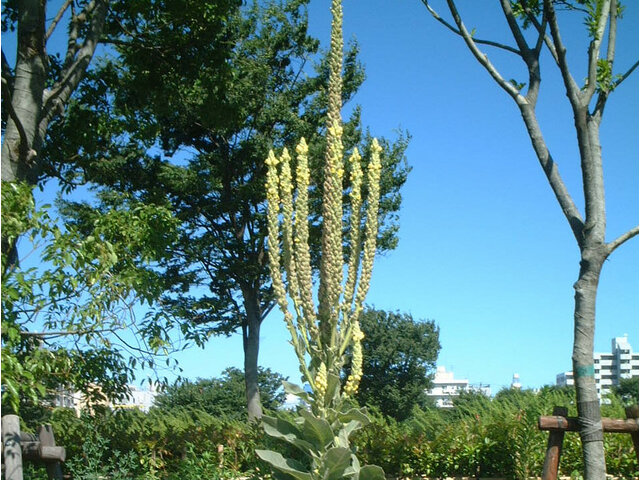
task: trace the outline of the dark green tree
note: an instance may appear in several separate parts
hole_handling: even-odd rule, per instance
[[[363,375],[356,397],[360,404],[377,406],[383,414],[402,420],[408,418],[414,406],[425,407],[428,403],[426,392],[431,386],[432,374],[440,348],[438,328],[433,321],[415,321],[411,315],[368,309],[361,316],[360,324],[365,337],[363,341]]]
[[[183,408],[199,409],[217,417],[222,417],[242,419],[247,419],[247,411],[244,375],[240,369],[230,367],[225,370],[221,378],[207,379],[199,379],[195,381],[185,380],[179,381],[169,387],[156,397],[154,404],[157,408],[168,410]],[[258,368],[258,379],[262,406],[269,410],[275,410],[282,406],[285,400],[285,394],[282,388],[282,381],[287,379],[269,369]]]
[[[621,379],[618,385],[614,386],[613,393],[619,397],[622,400],[623,404],[631,406],[634,405],[638,405],[639,399],[639,377],[632,377],[630,378]]]
[[[146,203],[169,201],[181,224],[181,234],[170,259],[159,266],[165,274],[164,308],[183,320],[191,338],[201,346],[210,334],[228,334],[241,329],[245,356],[244,366],[249,419],[261,417],[257,377],[260,325],[274,305],[267,273],[264,189],[266,155],[272,146],[289,145],[304,135],[313,153],[324,149],[321,134],[325,126],[327,65],[321,58],[313,68],[312,59],[318,59],[318,42],[307,35],[306,0],[259,1],[242,6],[240,2],[179,1],[127,2],[117,24],[109,26],[109,39],[119,55],[104,60],[88,77],[64,121],[57,125],[56,135],[65,145],[51,153],[56,171],[67,184],[92,180],[109,188],[128,192]],[[399,191],[409,170],[403,157],[408,138],[402,136],[395,142],[384,141],[379,250],[395,247],[396,216],[400,203]],[[354,44],[346,54],[344,73],[344,98],[351,98],[365,77],[357,58],[357,48]],[[369,135],[362,132],[359,108],[355,108],[344,132],[347,151],[358,144],[362,152],[368,149]],[[320,188],[313,187],[310,193],[320,211]],[[320,165],[312,165],[316,185],[321,185]]]

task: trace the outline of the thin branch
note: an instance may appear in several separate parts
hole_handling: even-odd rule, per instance
[[[602,10],[598,19],[597,28],[594,37],[590,43],[588,51],[588,70],[586,82],[580,94],[584,106],[589,104],[597,88],[597,72],[600,49],[610,10],[610,0],[606,0],[602,6]]]
[[[617,13],[618,5],[617,0],[612,0],[610,5],[609,28],[607,46],[607,60],[610,64],[612,68],[613,67],[617,34]]]
[[[510,0],[500,0],[501,6],[506,19],[512,34],[518,46],[518,54],[521,56],[526,56],[530,49],[528,45],[512,11],[511,4]]]
[[[35,157],[36,153],[30,146],[26,132],[22,123],[16,112],[12,103],[12,98],[7,79],[3,78],[1,79],[2,87],[2,95],[4,98],[4,104],[8,110],[9,116],[13,121],[18,131],[20,139],[20,143],[19,148],[20,152],[20,156],[24,158],[29,165]]]
[[[49,27],[46,33],[45,38],[45,42],[50,38],[62,17],[71,4],[73,0],[66,0],[66,2],[62,5]]]
[[[67,331],[38,332],[25,331],[21,331],[20,334],[22,336],[42,338],[55,338],[65,336],[71,336],[75,335],[80,336],[86,335],[90,333],[113,333],[115,329],[85,329],[87,330]]]
[[[621,76],[614,82],[613,82],[611,90],[612,90],[618,87],[626,78],[630,76],[631,73],[637,69],[639,65],[638,61],[636,61],[632,67],[631,67]]]
[[[609,256],[613,251],[624,243],[628,240],[638,235],[639,231],[639,227],[637,226],[633,228],[607,244],[606,245],[607,256]]]
[[[70,42],[62,78],[46,95],[43,107],[42,119],[40,123],[40,129],[44,130],[55,114],[57,110],[65,104],[81,80],[93,56],[102,33],[107,11],[107,6],[104,0],[98,0],[89,4],[82,13],[83,17],[93,11],[91,23],[81,48],[71,46],[71,33],[69,34]],[[72,50],[76,51],[77,55],[74,60],[75,53],[71,55]],[[78,17],[76,17],[76,23],[78,23]]]
[[[489,60],[487,55],[481,52],[462,21],[458,11],[453,0],[446,0],[455,22],[465,42],[472,53],[478,61],[488,72],[495,81],[519,104],[523,104],[527,102],[516,87],[509,82],[505,80]],[[517,55],[521,56],[519,51]]]
[[[556,61],[558,65],[562,75],[566,90],[572,105],[577,106],[579,102],[580,89],[571,74],[566,57],[566,48],[563,43],[560,34],[560,29],[557,20],[552,0],[544,0],[544,4],[545,14],[549,24],[557,57]]]
[[[610,5],[609,26],[607,45],[607,63],[608,61],[609,74],[612,75],[614,65],[617,31],[617,12],[618,4],[616,0],[612,0]],[[603,86],[601,84],[593,114],[594,117],[599,123],[603,116],[605,105],[609,95],[615,88],[617,86],[615,82],[611,82],[609,85]]]
[[[460,36],[464,36],[461,30],[458,29],[440,17],[438,13],[429,5],[428,0],[422,0],[422,2],[434,18],[454,33]],[[520,52],[516,48],[496,42],[488,40],[480,39],[474,39],[474,42],[478,44],[482,44],[495,47],[501,49],[520,55]]]

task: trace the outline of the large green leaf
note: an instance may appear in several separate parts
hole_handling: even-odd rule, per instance
[[[320,453],[322,451],[333,441],[334,435],[330,425],[325,419],[318,418],[310,412],[305,410],[300,410],[300,414],[304,419],[302,434],[304,439],[312,443]]]
[[[366,465],[360,469],[357,480],[385,480],[386,478],[383,470],[381,467],[374,465]]]
[[[266,434],[275,438],[281,439],[297,447],[305,453],[308,453],[315,450],[314,445],[302,439],[302,433],[299,428],[295,424],[284,419],[265,416],[263,418],[263,427]]]
[[[368,425],[371,422],[364,409],[353,408],[343,413],[339,413],[339,418],[341,422],[345,423],[352,420],[356,420],[360,422],[364,426]]]
[[[303,400],[308,403],[310,403],[310,399],[309,394],[302,389],[302,388],[295,384],[291,383],[287,381],[282,381],[283,387],[286,393],[291,394]]]
[[[299,480],[311,480],[311,474],[304,471],[304,466],[295,460],[291,459],[285,459],[280,453],[268,450],[256,450],[256,454],[263,460],[272,465],[275,469],[292,476]]]
[[[340,447],[336,447],[329,449],[322,459],[324,468],[323,473],[323,480],[338,480],[344,477],[346,470],[351,466],[351,452],[349,449]]]

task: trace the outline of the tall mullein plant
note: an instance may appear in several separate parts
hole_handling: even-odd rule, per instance
[[[296,148],[296,166],[293,172],[291,156],[285,148],[278,158],[271,150],[267,159],[268,246],[270,268],[274,293],[291,336],[291,342],[299,361],[303,381],[309,385],[310,393],[288,382],[284,385],[287,392],[301,398],[310,409],[302,408],[293,420],[264,416],[263,423],[266,433],[290,443],[303,452],[306,460],[301,462],[285,458],[278,452],[258,450],[257,454],[274,467],[275,472],[303,480],[351,478],[365,480],[384,479],[384,472],[377,466],[361,466],[349,439],[351,433],[369,422],[365,412],[345,401],[356,393],[362,374],[362,332],[358,321],[369,286],[376,247],[378,209],[380,192],[381,148],[375,139],[371,146],[371,156],[366,173],[367,199],[363,206],[362,190],[365,175],[361,167],[362,159],[357,149],[353,151],[345,165],[340,111],[342,104],[342,6],[340,0],[333,0],[330,61],[329,100],[327,120],[327,145],[324,167],[322,222],[322,250],[317,310],[314,301],[308,227],[310,174],[308,164],[308,147],[303,137]],[[346,170],[350,177],[349,257],[345,275],[343,248],[343,179]],[[349,354],[351,358],[350,373],[343,382],[341,373]],[[363,232],[361,213],[365,215]]]

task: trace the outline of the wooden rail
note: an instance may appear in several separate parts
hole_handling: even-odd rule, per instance
[[[51,425],[44,425],[40,427],[38,435],[27,433],[20,431],[20,418],[15,415],[7,415],[2,418],[2,446],[3,474],[5,480],[23,480],[23,460],[29,460],[46,464],[47,473],[50,480],[63,480],[61,465],[66,457],[66,452],[64,447],[56,445]]]
[[[552,416],[543,416],[539,417],[538,428],[544,431],[549,431],[549,436],[543,469],[542,480],[556,480],[558,476],[559,464],[562,452],[562,446],[565,432],[571,432],[579,430],[578,418],[572,417],[568,417],[568,410],[563,407],[554,407]],[[627,420],[618,419],[602,418],[603,432],[610,433],[626,433],[631,435],[633,442],[636,455],[638,455],[638,439],[639,435],[638,416],[638,406],[626,408],[626,412]]]

